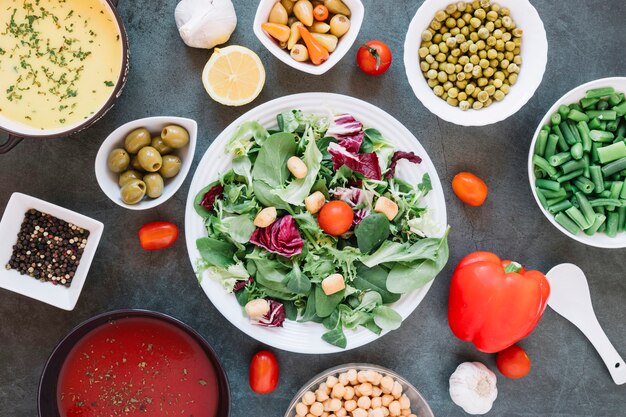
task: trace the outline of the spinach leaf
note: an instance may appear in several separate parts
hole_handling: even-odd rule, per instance
[[[287,288],[283,283],[285,279],[286,273],[281,264],[275,261],[268,259],[263,259],[259,260],[249,260],[254,263],[256,267],[256,273],[255,278],[258,284],[267,288],[282,292],[289,292]]]
[[[299,179],[295,179],[285,188],[277,189],[272,192],[286,203],[296,206],[303,205],[304,200],[310,193],[311,189],[316,182],[322,156],[315,143],[315,137],[310,128],[305,135],[308,139],[308,143],[302,159],[309,170],[305,178]]]
[[[242,244],[248,243],[252,234],[256,228],[248,215],[240,215],[236,216],[225,217],[221,221],[221,223],[224,228],[224,232],[228,234],[233,241]]]
[[[331,330],[337,328],[340,324],[341,314],[339,310],[335,309],[331,315],[325,318],[322,322],[322,323],[326,329]]]
[[[425,173],[422,178],[422,182],[418,185],[418,190],[419,190],[425,195],[434,188],[432,188],[432,184],[429,173]]]
[[[315,294],[315,289],[312,289],[307,298],[306,305],[304,311],[300,320],[302,322],[306,322],[311,321],[320,323],[323,320],[316,315]]]
[[[206,193],[213,187],[219,183],[219,181],[215,181],[205,187],[196,194],[193,205],[195,210],[197,214],[204,218],[208,217],[211,213],[202,206],[201,207],[201,203]]]
[[[235,260],[234,259],[237,248],[232,244],[207,237],[197,239],[196,246],[202,258],[210,265],[225,268],[235,264]]]
[[[287,160],[295,154],[296,144],[295,136],[290,133],[278,133],[269,136],[260,150],[252,170],[252,177],[254,181],[262,181],[271,187],[282,187],[290,175],[287,167]]]
[[[369,318],[371,319],[362,324],[362,326],[366,328],[376,334],[379,335],[382,333],[382,329],[375,323],[373,318]]]
[[[322,159],[325,160],[330,161],[332,160],[332,156],[328,150],[329,143],[336,142],[336,138],[327,136],[322,138],[317,141],[317,146],[322,155]]]
[[[438,251],[443,243],[444,238],[426,238],[420,240],[413,244],[385,241],[377,251],[370,255],[364,257],[360,260],[367,266],[372,267],[381,263],[402,262],[412,262],[425,259],[436,260]]]
[[[321,287],[322,286],[315,286],[315,299],[316,315],[322,318],[329,317],[343,299],[345,293],[345,289],[336,293],[330,295],[326,295]]]
[[[253,180],[253,189],[256,197],[259,202],[263,205],[267,207],[275,207],[278,209],[284,209],[288,208],[288,204],[287,204],[279,197],[274,194],[273,191],[275,187],[261,180]]]
[[[345,349],[347,345],[347,340],[343,331],[341,327],[335,329],[325,333],[322,335],[322,339],[328,343],[341,348]]]
[[[389,307],[385,306],[377,306],[373,311],[375,324],[384,330],[394,330],[400,327],[402,321],[402,317],[396,311]]]
[[[297,318],[298,314],[298,310],[294,303],[291,301],[283,301],[284,308],[286,317],[288,320],[295,321]]]
[[[400,299],[400,294],[394,294],[388,291],[387,288],[388,271],[380,266],[376,266],[372,268],[368,268],[361,263],[357,263],[357,276],[353,281],[352,285],[356,288],[363,291],[375,291],[381,295],[384,304],[394,303]]]
[[[232,161],[233,167],[233,171],[238,175],[245,178],[248,186],[252,186],[252,164],[249,157],[245,156],[235,157]]]
[[[356,309],[363,311],[370,311],[379,305],[382,305],[382,296],[378,292],[374,291],[367,291],[363,296],[360,303]]]
[[[390,223],[387,217],[381,213],[372,213],[364,218],[355,229],[355,233],[357,240],[358,247],[363,254],[367,254],[381,245],[388,237],[390,233]]]
[[[293,269],[286,275],[284,283],[287,289],[293,293],[298,294],[305,295],[309,293],[312,285],[308,277],[303,274],[297,262],[293,262]]]

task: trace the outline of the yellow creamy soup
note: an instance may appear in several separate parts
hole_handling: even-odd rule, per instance
[[[59,128],[75,124],[88,118],[100,109],[112,94],[121,70],[123,52],[122,41],[115,18],[104,2],[97,0],[0,0],[0,115],[13,121],[43,130]]]

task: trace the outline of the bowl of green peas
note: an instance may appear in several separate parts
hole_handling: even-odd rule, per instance
[[[587,245],[604,248],[626,248],[626,77],[614,77],[596,80],[582,85],[568,92],[551,107],[537,128],[530,149],[528,163],[530,185],[535,199],[548,220],[563,233],[576,240]]]

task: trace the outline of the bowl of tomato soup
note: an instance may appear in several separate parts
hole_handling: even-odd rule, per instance
[[[86,321],[71,331],[55,348],[44,368],[39,387],[38,410],[40,417],[59,417],[142,416],[159,417],[164,416],[228,417],[230,413],[230,395],[227,377],[217,356],[211,347],[195,330],[178,320],[165,314],[144,310],[119,310],[100,315]]]

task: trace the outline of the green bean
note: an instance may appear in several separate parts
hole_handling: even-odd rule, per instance
[[[580,102],[583,108],[586,109],[590,107],[595,105],[600,99],[598,98],[583,98]]]
[[[616,120],[617,116],[617,114],[615,110],[587,110],[585,114],[590,118],[596,118],[601,121],[605,120],[607,121],[612,120]]]
[[[621,191],[623,187],[623,182],[617,181],[612,183],[610,190],[610,194],[609,198],[612,199],[618,199],[620,195]],[[605,210],[612,211],[616,208],[612,205],[607,205]]]
[[[584,216],[578,208],[573,206],[564,211],[569,218],[575,222],[577,226],[583,230],[589,228],[591,224]]]
[[[602,169],[603,176],[606,177],[610,176],[624,169],[626,169],[626,157],[624,157],[603,166]]]
[[[568,124],[564,122],[559,125],[559,127],[568,145],[572,145],[576,143],[577,143],[576,137],[575,137]]]
[[[607,236],[611,237],[615,237],[617,234],[619,223],[619,216],[618,212],[610,212],[607,214],[606,227],[606,232]]]
[[[568,120],[564,123],[566,123],[570,130],[576,141],[577,142],[582,142],[582,140],[581,136],[576,127],[576,123],[570,120]]]
[[[565,189],[561,188],[555,191],[554,191],[538,188],[538,192],[542,193],[546,198],[546,199],[550,199],[563,197],[567,196],[567,193]]]
[[[535,144],[535,148],[534,152],[542,157],[545,153],[545,151],[549,134],[549,132],[545,130],[540,130]]]
[[[619,124],[619,120],[615,120],[607,122],[607,130],[611,132],[616,132]]]
[[[585,196],[582,192],[576,192],[575,196],[579,206],[580,210],[590,224],[594,221],[596,215],[594,210]]]
[[[561,169],[564,175],[574,171],[581,169],[584,169],[585,165],[584,161],[582,160],[574,160],[564,163],[561,167]]]
[[[572,205],[572,203],[568,200],[566,199],[562,201],[552,205],[547,208],[548,212],[552,214],[555,214],[562,211],[569,209]]]
[[[544,179],[536,179],[535,181],[535,185],[540,188],[542,188],[547,190],[556,191],[560,189],[561,189],[561,185],[556,181]]]
[[[599,161],[598,150],[602,145],[602,144],[597,142],[593,142],[592,144],[591,155],[591,162],[594,163],[598,163]]]
[[[596,214],[593,224],[587,229],[585,230],[585,234],[589,235],[590,236],[594,234],[599,231],[600,228],[604,223],[606,219],[606,216],[602,214]]]
[[[601,111],[606,110],[609,108],[609,104],[607,100],[601,99],[596,105],[596,110]]]
[[[618,209],[618,231],[624,231],[626,223],[626,206],[620,206]]]
[[[540,202],[542,206],[545,210],[548,210],[549,206],[546,197],[538,190],[540,189],[536,188],[536,193],[537,197]]]
[[[556,112],[552,114],[550,118],[550,121],[552,125],[558,125],[561,123],[562,119],[561,114],[558,112]]]
[[[622,121],[619,125],[617,130],[615,134],[618,137],[626,137],[626,122]]]
[[[596,118],[594,118],[589,121],[588,125],[590,129],[599,129],[601,126],[600,121]]]
[[[546,131],[550,132],[551,128],[549,124],[546,124],[542,126],[542,130],[546,130]]]
[[[583,147],[582,143],[576,143],[571,147],[570,152],[571,155],[573,159],[578,160],[582,158],[583,156]]]
[[[622,99],[619,94],[615,93],[608,97],[608,102],[611,106],[615,106],[619,104],[620,103]]]
[[[601,169],[601,167],[596,165],[591,165],[590,168],[590,175],[591,179],[594,184],[594,192],[597,193],[604,191],[604,186],[603,177]]]
[[[598,148],[598,154],[600,163],[604,164],[626,157],[626,143],[623,141],[621,141],[616,143],[606,146]]]
[[[617,116],[618,116],[622,117],[626,115],[626,100],[618,105],[612,108],[612,110],[616,112]]]
[[[592,141],[589,135],[590,129],[585,121],[581,121],[577,123],[576,127],[579,133],[583,147],[583,152],[590,152],[592,144]]]
[[[601,88],[597,88],[589,90],[586,93],[585,98],[599,98],[603,97],[608,96],[614,93],[615,91],[613,87],[603,87]]]
[[[619,198],[622,200],[626,200],[626,186],[622,186],[621,193],[620,191]]]
[[[555,215],[555,221],[563,227],[570,233],[574,235],[578,234],[580,231],[580,229],[577,224],[568,217],[565,213],[561,212],[560,212]]]
[[[600,198],[607,198],[607,200],[610,196],[610,189],[612,182],[605,182],[604,185],[605,190],[598,194]]]
[[[543,156],[547,159],[549,158],[556,153],[556,147],[559,140],[559,139],[558,135],[554,134],[549,134],[548,139],[545,150]]]
[[[533,164],[542,169],[552,178],[555,178],[557,175],[557,170],[546,161],[545,159],[538,155],[534,155],[532,161],[533,159]]]
[[[548,207],[559,203],[568,199],[567,196],[562,196],[562,197],[547,199],[546,200]]]
[[[550,156],[549,162],[553,167],[557,167],[572,159],[572,156],[570,152],[564,152],[556,154],[551,157]]]
[[[560,150],[564,152],[569,150],[569,146],[566,141],[564,136],[559,126],[560,125],[553,125],[552,127],[552,131],[557,135],[559,139],[558,142],[558,146]]]
[[[570,112],[570,108],[566,105],[563,104],[559,106],[558,111],[562,118],[566,118],[569,112]]]
[[[582,160],[584,161],[584,170],[583,174],[586,178],[590,178],[590,159],[589,154],[583,154]]]
[[[583,110],[582,106],[578,103],[573,103],[568,106],[570,109],[571,110],[578,110],[576,111],[582,112]]]
[[[591,130],[589,134],[592,140],[598,142],[611,142],[615,138],[614,137],[613,133],[605,131],[599,130]]]
[[[586,194],[591,194],[593,191],[595,186],[593,182],[585,177],[583,176],[579,176],[578,178],[574,179],[574,185],[581,191]]]
[[[603,120],[604,121],[600,121],[600,127],[596,130],[605,131],[606,131],[606,129],[608,122]]]
[[[584,171],[584,169],[579,169],[568,174],[559,176],[556,179],[557,182],[561,183],[572,180],[574,178],[578,177],[582,175]]]
[[[622,205],[621,201],[616,199],[602,198],[597,198],[599,199],[590,200],[589,202],[592,207],[600,207],[600,206],[604,207],[608,205],[618,206]]]

